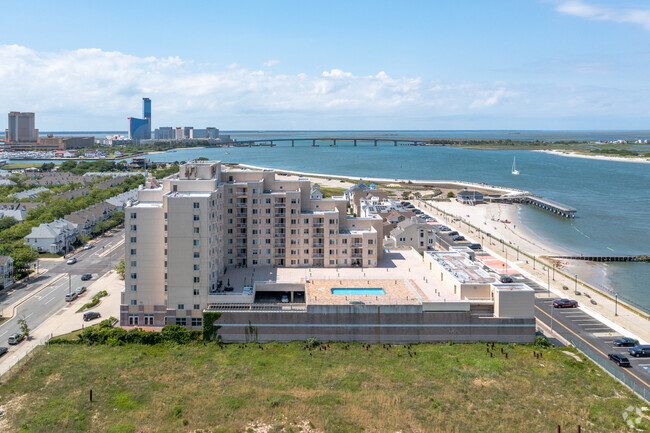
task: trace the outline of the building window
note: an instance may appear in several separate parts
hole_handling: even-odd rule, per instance
[[[193,245],[196,246],[200,246],[200,240],[196,239],[193,240]]]
[[[135,261],[131,261],[130,263],[131,267],[137,267],[137,262]]]
[[[131,249],[130,251],[130,255],[135,256],[136,254],[136,249]]]
[[[136,299],[132,299],[130,302],[131,307],[132,306],[136,306],[137,305],[137,301]]]
[[[154,315],[144,315],[144,325],[153,325],[154,323]]]
[[[137,285],[131,285],[131,291],[133,292],[137,291]]]
[[[136,219],[137,218],[137,214],[134,212],[133,211],[130,215],[131,220],[132,219]]]
[[[193,229],[194,234],[199,234],[200,232],[200,228],[198,227],[194,227],[194,231]]]
[[[176,325],[185,326],[186,326],[187,322],[186,318],[184,317],[177,317],[175,323],[176,321]]]
[[[374,240],[373,239],[369,239],[368,241],[368,245],[372,245],[374,244]]]
[[[193,209],[199,209],[200,207],[200,203],[198,202],[193,202]]]
[[[133,243],[137,243],[137,238],[135,237],[130,237],[130,242]]]
[[[193,255],[194,258],[200,258],[200,253],[198,252],[194,252]]]
[[[131,279],[137,279],[137,273],[131,273],[130,275]]]
[[[198,215],[193,215],[193,221],[198,221],[200,220],[200,216]]]
[[[177,306],[177,310],[184,310],[185,308],[184,304],[178,304]]]
[[[194,304],[193,307],[194,310],[199,310],[200,308],[200,304]]]
[[[199,296],[200,292],[200,290],[198,289],[193,289],[193,295],[195,296]]]
[[[200,271],[200,265],[198,264],[194,264],[193,266],[193,270],[196,271]]]
[[[192,318],[191,321],[192,326],[194,327],[198,327],[202,326],[202,318]]]
[[[136,231],[137,229],[137,225],[131,225],[130,228],[132,231]]]
[[[193,277],[193,282],[195,283],[199,283],[200,281],[200,277]]]

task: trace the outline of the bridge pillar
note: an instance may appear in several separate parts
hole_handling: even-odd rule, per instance
[[[336,139],[333,139],[333,146],[336,146]]]
[[[394,140],[394,146],[397,146],[398,144],[397,140]]]
[[[291,142],[291,146],[294,147],[295,147],[295,140],[292,139]]]
[[[357,141],[355,138],[354,143],[354,147],[358,146],[357,145]]]
[[[374,140],[374,146],[377,147],[377,140]]]
[[[314,138],[312,141],[312,147],[316,147],[316,141]]]

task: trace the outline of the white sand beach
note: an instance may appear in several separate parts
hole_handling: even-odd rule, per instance
[[[560,156],[582,158],[621,162],[642,163],[650,164],[650,158],[631,158],[611,156],[599,155],[588,155],[574,152],[557,150],[532,150],[535,152],[542,152]]]

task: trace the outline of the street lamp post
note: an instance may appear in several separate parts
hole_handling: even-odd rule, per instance
[[[550,270],[547,266],[547,279],[548,295],[550,298]]]
[[[577,292],[577,286],[578,276],[579,275],[575,274],[575,283],[574,294],[578,293]]]
[[[71,276],[69,272],[68,275],[69,295],[71,292]]]
[[[552,265],[553,267],[553,281],[555,281],[555,265],[554,261]]]
[[[618,295],[619,294],[615,293],[615,316],[618,316],[617,312],[618,300]]]

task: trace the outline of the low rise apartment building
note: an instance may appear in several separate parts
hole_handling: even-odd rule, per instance
[[[0,218],[6,217],[10,217],[15,219],[18,221],[24,221],[27,215],[27,210],[38,207],[40,205],[45,204],[41,202],[20,202],[18,203],[8,202],[6,203],[0,203]]]
[[[275,171],[225,170],[220,162],[193,162],[182,165],[178,174],[167,177],[160,184],[150,177],[144,187],[138,191],[138,199],[125,208],[125,290],[122,301],[121,320],[122,325],[151,325],[180,324],[200,327],[201,313],[228,284],[227,269],[232,268],[283,267],[375,267],[382,256],[382,221],[380,217],[360,218],[347,218],[345,199],[312,199],[309,179],[290,180],[276,179]]]
[[[6,288],[14,284],[14,270],[13,266],[14,260],[9,256],[0,256],[0,285],[2,288]]]
[[[77,240],[78,234],[77,225],[63,219],[59,219],[49,223],[43,223],[37,227],[33,227],[31,233],[25,237],[25,241],[33,250],[41,252],[58,253],[63,252],[63,253],[71,251],[73,243]]]
[[[119,208],[110,203],[102,202],[64,216],[64,220],[76,225],[79,237],[88,237],[92,235],[97,223],[108,220]]]
[[[437,234],[434,226],[414,216],[397,224],[397,227],[391,231],[385,242],[386,246],[390,245],[397,247],[410,247],[420,252],[434,249],[436,244],[436,238]]]

